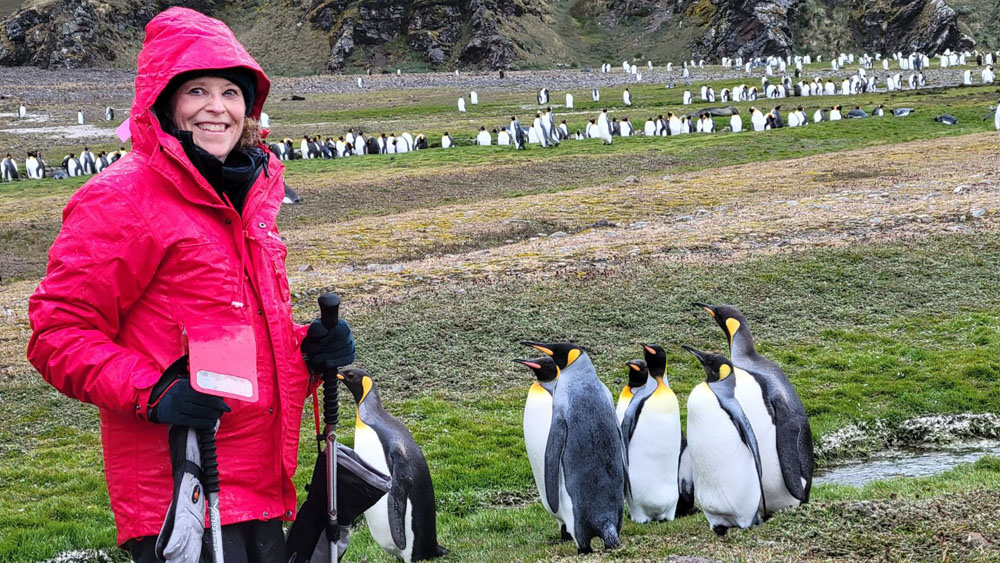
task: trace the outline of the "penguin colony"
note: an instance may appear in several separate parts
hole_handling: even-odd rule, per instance
[[[763,523],[777,512],[809,501],[814,463],[811,431],[805,408],[792,383],[778,365],[757,353],[747,318],[734,306],[696,303],[720,326],[728,344],[729,357],[682,346],[700,362],[707,377],[688,395],[686,434],[681,427],[679,402],[668,381],[665,350],[656,344],[642,344],[643,358],[627,361],[628,380],[614,404],[610,390],[599,380],[592,362],[582,347],[569,343],[521,342],[544,355],[538,358],[514,360],[532,370],[536,381],[530,386],[524,407],[523,430],[528,458],[543,508],[558,522],[561,540],[575,542],[579,553],[590,553],[593,538],[601,538],[607,550],[619,545],[624,509],[635,523],[668,521],[702,511],[712,531],[722,537],[732,528],[748,528]]]
[[[714,107],[688,112],[670,112],[648,117],[643,127],[634,126],[626,115],[619,120],[605,109],[582,129],[572,132],[564,119],[557,126],[551,106],[538,112],[526,128],[514,116],[510,125],[481,126],[475,137],[458,141],[446,132],[440,138],[441,148],[450,148],[459,144],[511,146],[520,150],[530,143],[552,148],[564,140],[601,139],[603,144],[611,144],[616,136],[665,136],[689,133],[760,131],[783,127],[798,127],[810,124],[810,116],[801,105],[792,106],[786,123],[782,118],[780,104],[765,112],[751,106],[749,128],[735,106]],[[748,76],[763,68],[760,86],[743,84],[716,92],[711,85],[702,85],[698,90],[700,101],[728,103],[794,97],[841,96],[922,88],[927,85],[922,70],[931,67],[932,59],[925,54],[896,52],[888,55],[850,54],[841,53],[830,60],[831,69],[840,73],[847,64],[857,64],[856,72],[838,81],[828,78],[801,79],[804,65],[822,61],[822,57],[800,56],[791,57],[721,58],[721,66],[728,68],[743,68]],[[370,154],[396,154],[429,148],[432,142],[424,135],[385,133],[368,137],[361,131],[349,130],[336,138],[313,135],[304,137],[297,145],[289,138],[269,143],[268,148],[280,160],[323,158],[328,159]],[[126,153],[124,145],[117,151],[93,154],[85,147],[79,157],[73,153],[64,157],[61,168],[47,169],[38,151],[28,153],[24,162],[25,174],[21,174],[16,161],[8,154],[0,168],[0,181],[52,177],[56,179],[98,173]],[[1000,52],[954,52],[947,50],[934,57],[941,68],[974,64],[983,68],[977,73],[969,69],[960,71],[963,85],[994,84],[996,80],[995,68]],[[810,109],[812,123],[841,120],[845,115],[839,104]],[[856,106],[845,114],[847,118],[882,117],[884,108],[879,104],[869,113]],[[682,78],[689,79],[692,69],[704,69],[705,60],[682,62]],[[637,66],[624,60],[622,67],[627,76],[638,82],[642,78]],[[682,95],[682,106],[695,103],[690,80],[685,80],[686,89]],[[536,104],[546,106],[550,99],[549,88],[541,88],[536,93]],[[622,92],[623,106],[632,108],[635,98],[627,86]],[[953,126],[958,121],[951,115],[942,115],[933,121]],[[912,108],[891,109],[893,117],[904,117],[914,112]],[[1000,131],[1000,119],[992,108],[986,119],[993,118],[995,128]],[[17,117],[23,119],[29,115],[23,103],[16,108]],[[469,105],[479,105],[478,92],[469,91]],[[114,120],[115,110],[108,106],[103,114],[106,121]],[[468,111],[464,96],[458,99],[458,112]],[[600,102],[600,91],[595,85],[592,89],[592,101]],[[567,93],[565,108],[574,108],[573,95]],[[270,127],[269,115],[261,113],[261,126]],[[900,71],[908,71],[907,77],[890,71],[890,61]],[[601,66],[601,73],[611,73],[613,65],[606,63]],[[875,74],[876,65],[887,73],[883,79]],[[78,110],[77,123],[84,123],[84,111]],[[365,79],[358,77],[358,88],[366,88]],[[674,63],[667,63],[666,72],[673,72]],[[794,80],[785,73],[793,67]],[[716,121],[719,117],[729,118],[728,123]],[[652,61],[646,61],[647,69],[653,70]]]

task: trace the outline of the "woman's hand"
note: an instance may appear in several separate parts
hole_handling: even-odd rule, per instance
[[[301,346],[302,353],[307,366],[312,373],[323,376],[336,375],[338,368],[350,365],[355,359],[355,343],[350,327],[346,321],[340,319],[332,329],[327,329],[318,318],[310,326]]]
[[[185,355],[168,367],[159,381],[154,387],[149,400],[148,419],[153,422],[180,425],[195,429],[213,429],[222,414],[231,410],[222,398],[202,393],[193,388],[187,374],[188,356]]]

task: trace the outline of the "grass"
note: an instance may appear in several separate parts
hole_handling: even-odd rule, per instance
[[[623,362],[639,354],[639,341],[661,342],[668,349],[670,382],[681,398],[704,376],[676,345],[682,343],[719,351],[725,343],[715,325],[689,302],[744,302],[762,352],[782,364],[803,396],[816,438],[849,422],[879,419],[898,421],[919,414],[998,410],[1000,365],[988,359],[1000,353],[1000,290],[987,257],[1000,252],[1000,237],[990,234],[801,254],[695,266],[637,265],[626,273],[582,281],[512,282],[454,292],[433,293],[362,315],[351,315],[349,301],[344,312],[355,328],[362,364],[376,377],[386,406],[410,427],[430,462],[439,504],[441,540],[459,560],[530,559],[571,554],[574,550],[555,541],[555,528],[537,504],[520,434],[520,414],[530,375],[508,360],[530,353],[515,343],[520,338],[573,339],[589,346],[603,379],[617,392],[624,378]],[[59,396],[36,378],[19,380],[21,384],[0,386],[0,400],[13,407],[0,414],[3,448],[0,478],[6,499],[0,510],[0,528],[10,530],[0,542],[0,560],[31,561],[67,549],[111,545],[113,535],[97,448],[95,411]],[[779,517],[764,527],[716,542],[700,517],[648,527],[626,526],[624,547],[613,558],[691,553],[720,557],[798,557],[807,553],[789,530],[810,532],[810,545],[832,558],[862,546],[839,546],[836,541],[859,516],[851,507],[858,500],[883,499],[885,515],[903,513],[912,524],[921,510],[915,495],[953,502],[950,492],[959,491],[975,506],[991,507],[1000,484],[996,462],[960,469],[957,478],[898,482],[859,490],[821,486],[812,506]],[[915,550],[922,525],[891,531],[882,541],[857,552],[862,556],[879,557],[874,549],[901,542]],[[351,556],[384,561],[362,528],[355,535]],[[300,467],[312,467],[311,414],[304,415]],[[350,406],[342,409],[343,430],[354,416]],[[300,486],[308,479],[308,469],[296,476]],[[73,533],[58,522],[72,522]]]
[[[660,342],[668,351],[669,379],[681,402],[704,374],[678,344],[719,351],[726,345],[716,325],[690,302],[739,303],[752,323],[760,351],[782,365],[803,396],[818,444],[844,426],[878,423],[892,429],[911,417],[941,413],[1000,412],[1000,287],[994,264],[1000,248],[993,207],[988,135],[944,139],[983,131],[982,111],[995,100],[991,88],[959,88],[852,97],[850,103],[917,107],[915,117],[854,120],[758,133],[620,139],[609,147],[586,141],[518,152],[472,146],[343,160],[289,162],[286,177],[306,198],[305,204],[284,209],[280,223],[289,245],[297,318],[315,316],[314,292],[344,279],[334,268],[452,253],[469,257],[559,229],[569,231],[565,251],[599,218],[614,221],[603,247],[552,257],[531,257],[485,276],[492,264],[468,259],[469,275],[428,279],[388,298],[354,285],[344,295],[343,313],[355,329],[359,363],[374,375],[386,406],[409,426],[430,463],[437,494],[440,542],[453,551],[447,560],[534,560],[573,556],[575,548],[557,541],[555,524],[538,505],[521,435],[521,415],[530,373],[509,361],[531,353],[518,339],[574,340],[587,346],[604,381],[616,394],[625,380],[624,362],[639,355],[639,342]],[[42,271],[62,205],[82,181],[0,183],[0,314],[0,561],[37,561],[71,549],[112,548],[115,534],[103,477],[96,409],[58,395],[22,359],[29,332],[23,304]],[[879,559],[997,560],[1000,460],[987,459],[934,478],[893,480],[859,488],[819,485],[810,505],[780,515],[763,527],[716,540],[701,516],[650,526],[625,525],[623,548],[591,559],[663,559],[674,553],[728,560]],[[944,220],[933,229],[851,239],[835,248],[804,245],[733,253],[712,245],[736,238],[808,235],[771,204],[785,198],[802,198],[801,213],[810,214],[810,198],[833,197],[843,190],[887,190],[893,197],[867,206],[874,215],[925,210],[897,203],[950,192],[958,176],[991,213],[966,230],[944,235]],[[531,92],[486,93],[467,116],[456,116],[451,106],[461,91],[379,91],[344,110],[348,95],[325,95],[277,107],[271,117],[293,129],[330,131],[395,116],[394,125],[416,132],[447,128],[462,136],[533,101]],[[655,221],[717,205],[722,222],[691,240],[664,240],[660,252],[629,257],[617,245],[658,245],[655,232],[626,240],[631,221]],[[631,117],[678,107],[680,91],[638,84]],[[299,490],[310,477],[315,443],[308,407],[301,432]],[[353,537],[350,560],[387,561],[362,524]],[[882,444],[859,442],[830,452],[820,463],[868,452]],[[341,433],[350,444],[353,408],[343,401]],[[573,128],[599,107],[589,101],[568,118]],[[841,223],[817,227],[833,241],[852,230]],[[950,128],[930,121],[939,112],[956,114],[961,124]],[[929,212],[951,214],[951,204],[938,197]],[[402,283],[403,276],[375,273],[382,283]],[[920,140],[924,142],[882,151],[881,145]],[[715,169],[743,163],[763,163],[760,168]],[[634,185],[616,182],[628,173],[642,178]],[[315,263],[318,272],[295,272],[299,265]],[[837,97],[809,99],[816,104],[844,101]],[[601,250],[623,258],[602,262]],[[873,154],[839,152],[870,147]],[[746,217],[745,209],[761,210],[761,217]],[[824,154],[810,161],[781,159]],[[789,176],[769,172],[794,167]],[[532,268],[556,275],[535,277]]]

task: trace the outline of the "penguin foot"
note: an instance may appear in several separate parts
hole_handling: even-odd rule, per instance
[[[712,531],[719,537],[725,537],[726,533],[727,533],[729,528],[721,525],[717,525],[712,527]]]
[[[560,530],[561,541],[572,541],[573,539],[572,535],[568,531],[565,525],[562,524]]]
[[[589,554],[593,552],[592,548],[588,545],[584,547],[578,547],[578,555],[582,555]]]

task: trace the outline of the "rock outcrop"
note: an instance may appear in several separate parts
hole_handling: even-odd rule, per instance
[[[856,3],[865,5],[855,7],[856,17],[853,22],[865,43],[864,47],[874,52],[912,52],[939,53],[947,49],[956,50],[971,49],[975,41],[959,29],[957,13],[942,0],[890,0],[888,1]]]
[[[851,50],[858,49],[873,53],[911,52],[938,53],[946,49],[960,50],[973,48],[975,41],[960,30],[957,13],[942,0],[856,0],[832,4],[818,1],[804,2],[790,0],[736,1],[718,3],[716,13],[708,25],[703,39],[695,47],[695,51],[704,56],[728,56],[787,55],[803,50],[804,44],[822,51]],[[821,23],[808,18],[799,18],[797,12],[801,9],[818,6],[819,11],[829,11],[839,25],[833,31],[841,41],[816,44],[812,39]]]
[[[519,66],[596,65],[603,57],[678,61],[691,55],[715,62],[722,56],[785,55],[802,52],[830,55],[837,51],[902,52],[920,51],[931,54],[971,48],[975,42],[960,27],[960,16],[942,0],[852,0],[836,3],[820,0],[576,0],[567,5],[550,0],[255,0],[240,3],[209,0],[30,0],[0,23],[0,66],[32,65],[44,68],[129,67],[141,43],[144,24],[162,9],[180,4],[229,21],[237,32],[249,34],[265,53],[281,63],[283,49],[300,55],[299,68],[390,70],[402,66],[435,70],[458,68],[500,69]],[[273,24],[275,14],[283,19],[283,27]]]
[[[352,58],[361,66],[379,67],[408,58],[413,62],[434,67],[444,65],[482,67],[494,69],[505,68],[517,58],[514,43],[499,31],[502,24],[529,14],[539,15],[540,11],[537,0],[470,0],[395,2],[384,0],[316,0],[310,10],[308,20],[331,36],[331,51],[327,66],[334,71],[343,69]],[[403,45],[406,52],[398,52]]]
[[[749,57],[763,55],[789,55],[792,51],[792,25],[796,3],[792,0],[769,0],[763,1],[738,0],[727,2],[720,2],[717,11],[708,25],[704,37],[695,48],[695,52],[702,56],[713,58],[724,56],[735,57]]]
[[[43,0],[25,2],[20,9],[0,23],[0,66],[37,66],[43,68],[68,69],[107,66],[118,58],[123,46],[141,43],[144,26],[155,14],[169,6],[181,5],[208,12],[214,1],[179,1],[147,2],[128,0],[115,2],[100,0]]]

